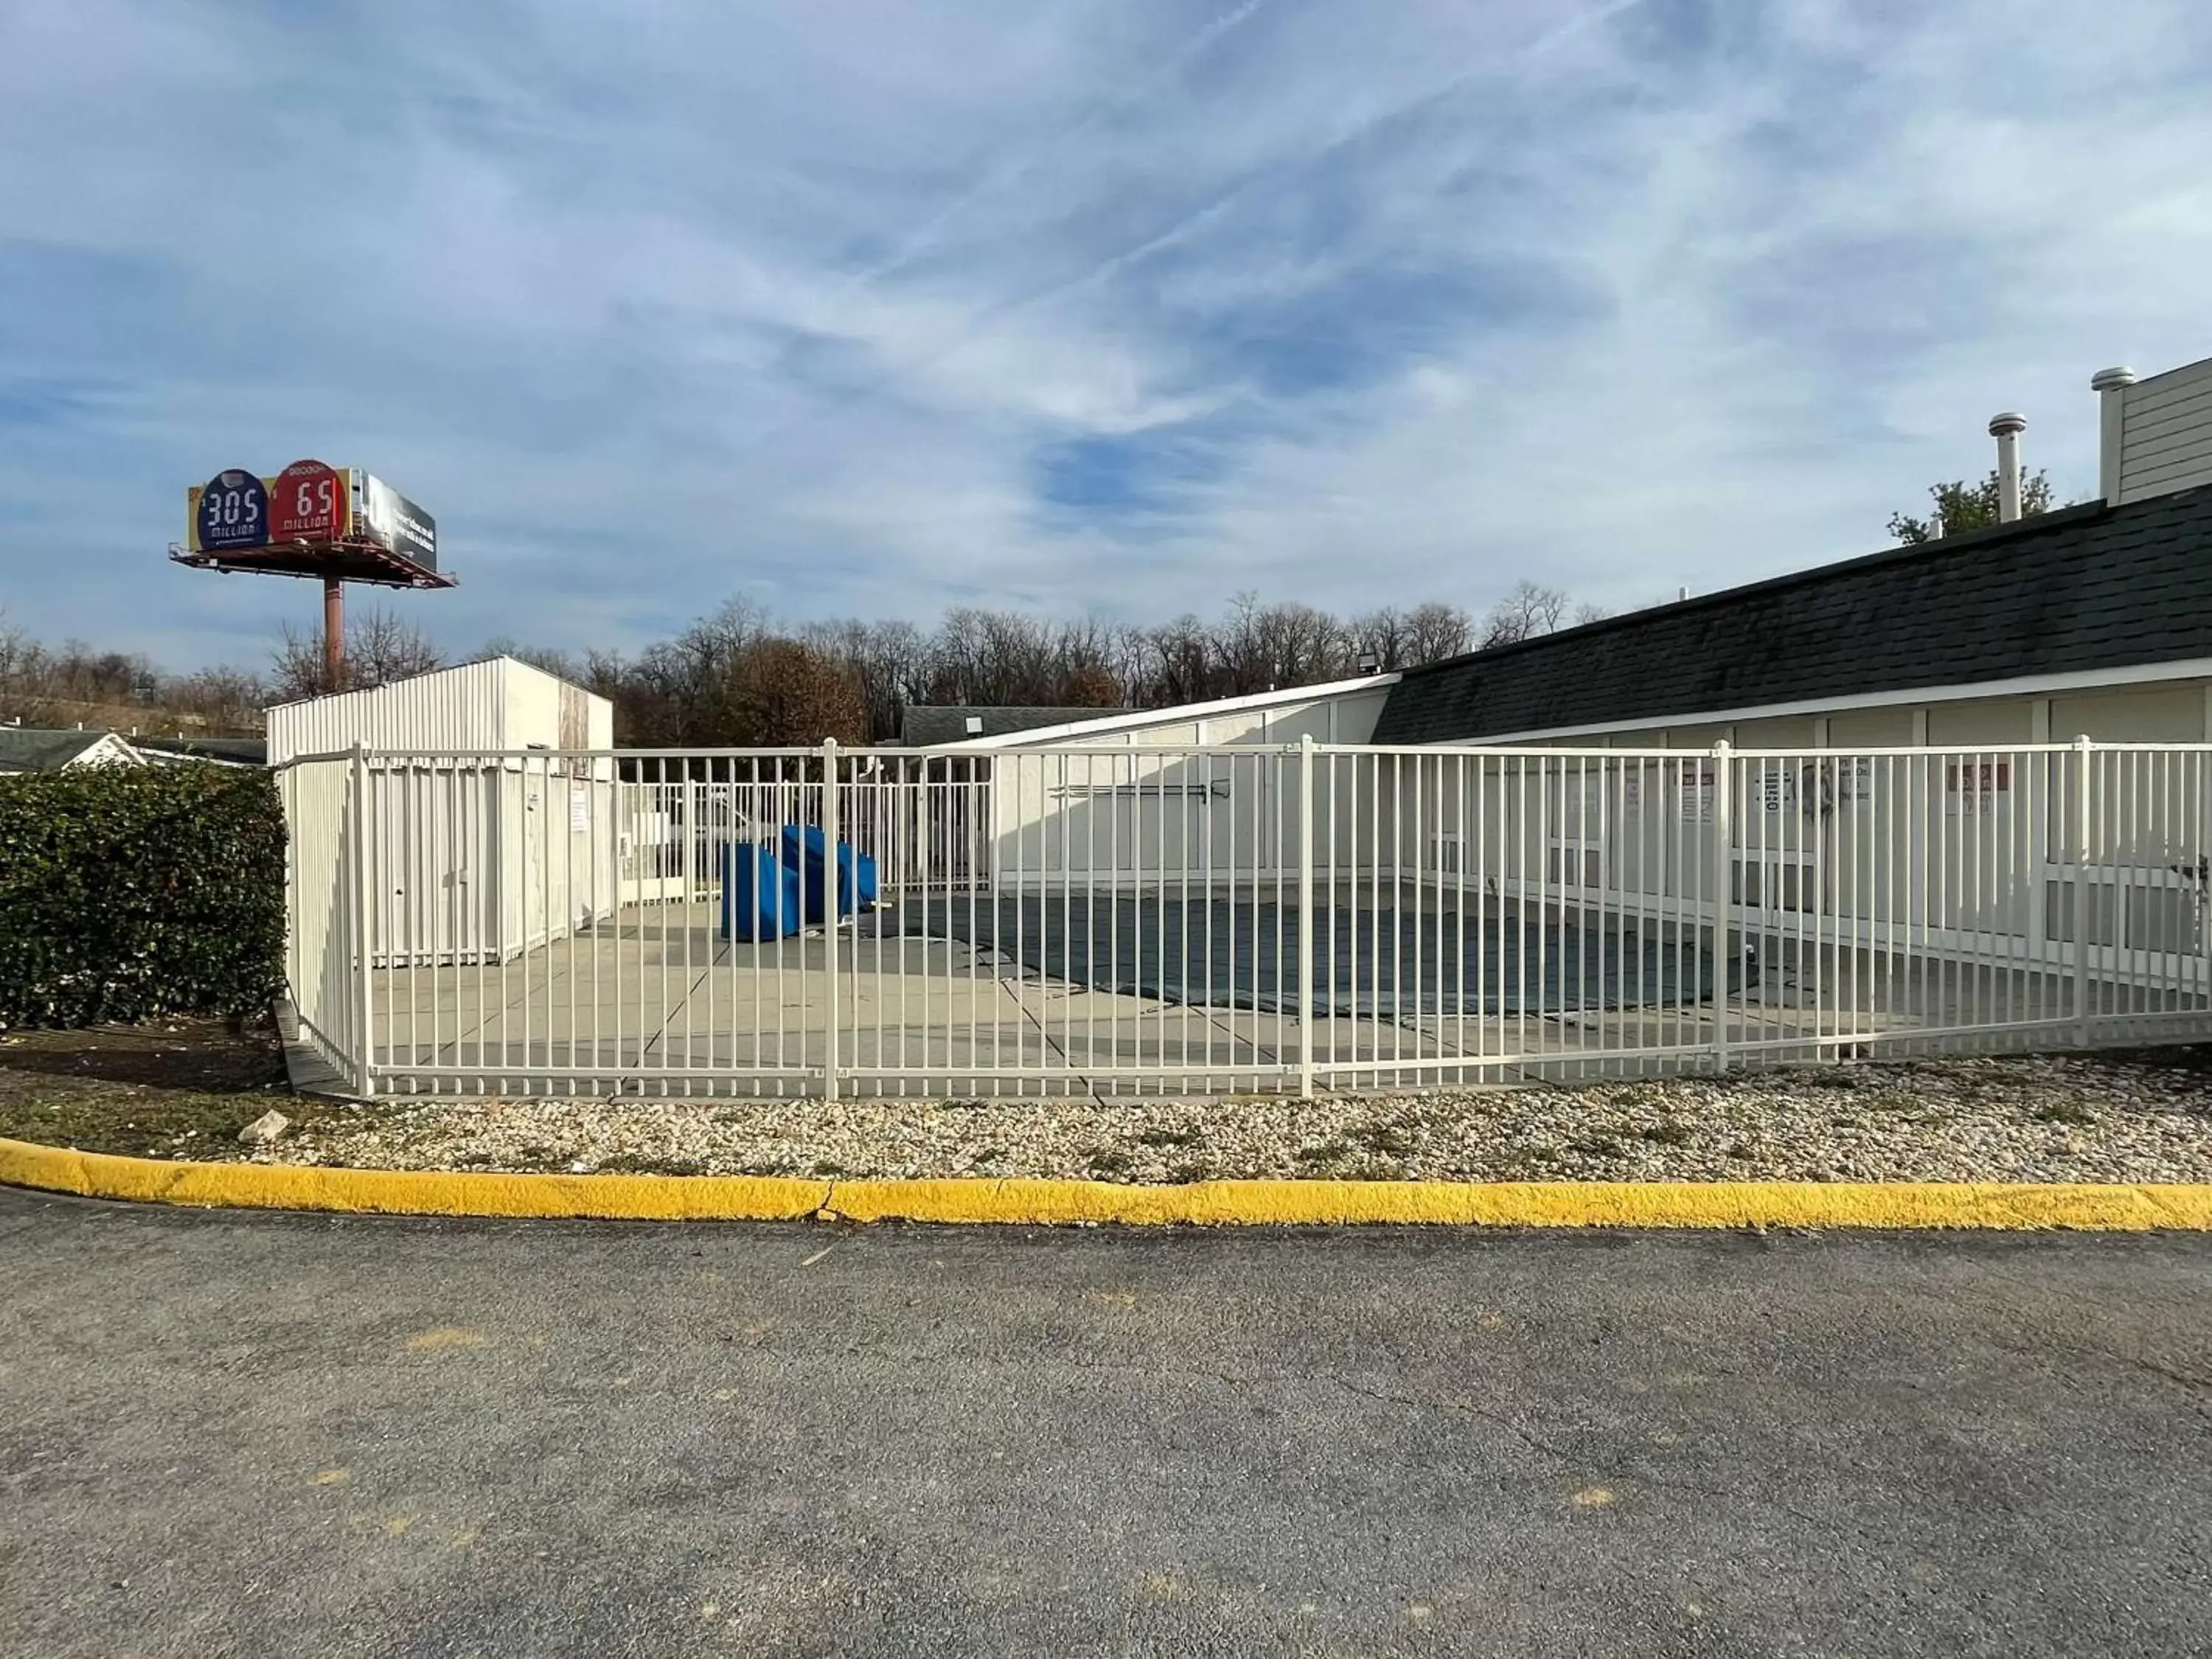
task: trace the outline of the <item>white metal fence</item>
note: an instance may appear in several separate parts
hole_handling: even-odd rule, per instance
[[[284,778],[293,833],[290,969],[302,1030],[358,1091],[620,1094],[1095,1093],[1296,1091],[1705,1071],[1809,1059],[2148,1041],[2211,1033],[2212,747],[2078,744],[1997,749],[1778,752],[1299,747],[983,751],[360,753],[295,762]],[[806,830],[873,864],[872,900],[832,876],[795,932],[756,920]]]

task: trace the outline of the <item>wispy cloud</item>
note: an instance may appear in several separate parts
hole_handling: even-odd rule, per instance
[[[437,511],[465,586],[404,604],[456,647],[497,633],[627,647],[742,589],[786,611],[921,615],[977,600],[1143,615],[1214,605],[1239,588],[1343,606],[1440,597],[1477,606],[1528,574],[1618,604],[1864,550],[1927,481],[1983,469],[1989,412],[2026,409],[2030,457],[2075,495],[2094,487],[2089,371],[2113,361],[2150,370],[2211,353],[2200,274],[2212,264],[2212,19],[2185,0],[2129,4],[1674,0],[1352,8],[1291,0],[1218,3],[583,7],[386,3],[258,9],[136,0],[30,0],[0,32],[0,598],[15,620],[194,660],[255,658],[306,591],[167,569],[183,485],[228,464],[276,467],[303,453],[376,468]]]

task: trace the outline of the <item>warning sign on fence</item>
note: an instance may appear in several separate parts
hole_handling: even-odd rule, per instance
[[[1946,816],[1973,815],[1990,811],[2011,792],[2011,763],[2006,760],[1947,763]]]

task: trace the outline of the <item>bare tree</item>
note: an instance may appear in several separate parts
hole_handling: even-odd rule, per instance
[[[1109,669],[1099,663],[1085,663],[1076,667],[1065,679],[1059,702],[1070,708],[1110,708],[1122,706],[1123,692],[1121,684]]]
[[[1485,618],[1481,644],[1484,649],[1514,643],[1556,631],[1570,602],[1566,593],[1523,579],[1492,608]]]
[[[925,667],[928,647],[917,627],[906,621],[870,623],[848,619],[808,624],[799,631],[799,640],[838,662],[859,685],[867,708],[867,730],[872,736],[888,736],[896,731],[902,707],[915,699]]]
[[[1403,665],[1412,666],[1440,661],[1471,650],[1474,643],[1474,619],[1462,608],[1437,602],[1425,602],[1407,611],[1403,623]]]
[[[160,701],[163,711],[173,716],[179,731],[188,725],[211,735],[253,732],[262,725],[262,712],[270,700],[267,688],[256,675],[229,668],[214,668],[173,679],[166,684]]]
[[[1353,619],[1346,626],[1357,665],[1366,661],[1377,672],[1395,672],[1406,665],[1407,649],[1407,618],[1395,608],[1386,606]]]
[[[301,635],[287,623],[273,657],[269,690],[278,702],[297,701],[340,691],[372,689],[433,671],[443,664],[442,655],[417,627],[388,611],[377,607],[349,621],[346,631],[343,684],[329,684],[320,629]]]
[[[794,639],[770,638],[748,646],[737,663],[729,712],[735,717],[729,741],[760,746],[812,745],[833,738],[849,745],[865,743],[868,734],[866,702],[857,680],[834,657]]]
[[[1188,614],[1146,631],[1143,636],[1144,672],[1138,683],[1143,687],[1142,706],[1164,706],[1202,700],[1218,692],[1214,670],[1219,653],[1213,633],[1194,614]]]

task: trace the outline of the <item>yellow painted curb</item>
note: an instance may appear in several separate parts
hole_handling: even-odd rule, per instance
[[[194,1206],[381,1213],[652,1219],[799,1219],[818,1212],[830,1188],[827,1181],[750,1176],[711,1177],[383,1170],[262,1164],[203,1164],[91,1153],[0,1139],[0,1183],[100,1198]]]
[[[2173,1184],[1675,1182],[1436,1182],[1328,1181],[1223,1181],[1152,1187],[1052,1180],[831,1181],[774,1177],[410,1171],[180,1162],[91,1153],[0,1139],[0,1183],[92,1197],[199,1206],[399,1214],[673,1220],[825,1218],[971,1224],[1432,1224],[1534,1227],[2212,1230],[2212,1186]]]
[[[1530,1227],[1738,1228],[1747,1226],[2142,1230],[2161,1228],[2212,1230],[2212,1187],[1917,1183],[1881,1184],[1772,1182],[1443,1182],[1329,1181],[1224,1181],[1156,1187],[1038,1180],[957,1180],[838,1182],[826,1205],[832,1215],[856,1220],[1226,1224],[1435,1224]]]

